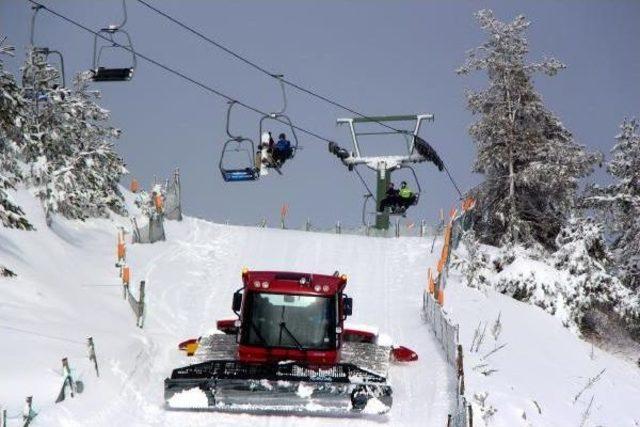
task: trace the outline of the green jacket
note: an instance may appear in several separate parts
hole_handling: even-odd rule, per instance
[[[399,189],[399,196],[402,198],[410,198],[412,195],[413,194],[410,188],[406,187]]]

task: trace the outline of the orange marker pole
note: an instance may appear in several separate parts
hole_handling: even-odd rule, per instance
[[[433,279],[431,267],[428,270],[428,290],[431,295],[433,295],[435,290],[435,284]]]
[[[138,181],[134,178],[132,178],[130,185],[130,191],[134,193],[136,193],[140,190],[140,186]]]
[[[130,267],[126,266],[125,265],[122,269],[122,284],[128,286],[130,283]]]

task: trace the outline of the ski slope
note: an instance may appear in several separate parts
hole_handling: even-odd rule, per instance
[[[394,405],[389,415],[349,419],[349,425],[443,426],[456,390],[451,373],[429,328],[419,314],[426,267],[433,264],[436,256],[429,253],[431,240],[415,238],[385,239],[218,225],[188,217],[181,223],[169,222],[166,227],[168,241],[151,245],[128,245],[127,256],[134,284],[146,279],[148,309],[144,330],[136,329],[132,312],[123,297],[114,263],[116,226],[126,220],[93,220],[81,223],[56,219],[52,228],[48,230],[36,202],[24,191],[16,194],[39,230],[31,233],[2,229],[0,236],[0,263],[12,268],[20,277],[0,280],[0,406],[8,408],[9,426],[16,425],[25,396],[34,395],[34,407],[39,414],[34,425],[59,426],[140,426],[155,425],[230,426],[282,425],[289,426],[334,426],[345,421],[330,417],[254,415],[207,412],[170,412],[163,408],[163,379],[176,367],[190,363],[176,348],[179,341],[213,331],[216,319],[233,317],[230,307],[233,292],[240,287],[240,269],[291,270],[332,273],[337,270],[348,275],[347,293],[355,299],[351,323],[376,326],[398,343],[418,351],[419,362],[391,367],[390,381],[394,389]],[[60,358],[68,355],[72,369],[85,383],[85,392],[78,397],[53,405],[61,384]],[[86,355],[85,337],[92,334],[102,375],[98,380]]]

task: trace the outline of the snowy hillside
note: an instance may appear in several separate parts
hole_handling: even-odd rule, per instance
[[[474,416],[478,419],[492,407],[498,411],[491,417],[486,417],[490,426],[637,426],[640,422],[640,408],[637,404],[640,393],[640,370],[630,362],[607,353],[579,339],[556,318],[544,312],[541,308],[522,303],[491,290],[482,291],[457,285],[448,286],[446,309],[461,326],[460,335],[466,355],[465,366],[468,396],[477,406],[486,392],[485,411],[476,409]],[[485,338],[477,351],[469,351],[479,324],[486,327]],[[501,324],[497,333],[492,333],[499,315]],[[586,385],[604,371],[590,388]],[[453,274],[450,281],[463,280]],[[474,395],[479,395],[480,399],[474,399]],[[592,398],[591,408],[587,411]]]
[[[350,277],[347,291],[354,299],[353,323],[374,325],[398,342],[419,352],[419,362],[391,368],[391,382],[394,389],[394,405],[388,416],[349,419],[349,425],[443,426],[455,392],[453,376],[429,327],[421,318],[421,298],[427,266],[434,265],[438,249],[430,253],[431,239],[408,238],[386,239],[219,225],[193,218],[167,223],[167,242],[150,245],[128,245],[128,260],[133,284],[146,279],[148,310],[144,330],[137,329],[131,310],[124,301],[114,261],[117,225],[127,223],[126,219],[73,222],[56,219],[51,229],[47,228],[37,202],[23,190],[16,195],[39,231],[25,232],[2,229],[0,236],[0,263],[14,269],[18,278],[0,278],[0,367],[0,405],[8,410],[9,426],[17,425],[25,396],[34,395],[35,426],[180,425],[203,426],[295,425],[339,425],[346,421],[330,417],[272,416],[219,413],[167,412],[163,407],[163,379],[176,367],[189,362],[176,349],[177,342],[213,330],[216,319],[230,317],[231,295],[238,288],[241,268],[303,270],[330,273],[337,269]],[[497,410],[487,421],[490,426],[556,426],[579,425],[593,395],[586,425],[631,426],[640,421],[640,410],[634,403],[640,393],[640,370],[629,363],[596,349],[585,343],[542,310],[491,292],[484,293],[463,286],[461,278],[452,272],[446,289],[445,308],[461,326],[468,396],[474,403],[474,425],[481,425],[483,414]],[[53,403],[61,385],[61,358],[65,356],[85,385],[84,394],[59,404]],[[85,338],[93,335],[102,376],[98,380],[86,355]],[[477,352],[469,351],[478,323],[487,324],[487,333]],[[604,368],[601,378],[572,402],[584,386]],[[496,340],[491,332],[499,313],[502,325]],[[487,354],[502,344],[507,345],[491,355]],[[481,407],[483,392],[489,392]]]
[[[425,266],[433,261],[429,253],[430,241],[415,239],[380,239],[217,225],[193,218],[167,225],[168,242],[151,245],[127,245],[133,283],[146,279],[148,312],[143,331],[136,328],[132,312],[123,299],[115,262],[116,224],[106,221],[70,222],[57,220],[50,231],[42,218],[34,222],[39,231],[30,233],[2,229],[0,263],[13,267],[19,278],[1,280],[0,335],[4,350],[0,354],[0,366],[4,366],[0,388],[0,402],[13,418],[19,413],[26,395],[34,394],[34,407],[39,413],[35,425],[257,425],[336,425],[337,419],[310,417],[273,417],[233,414],[168,412],[163,409],[163,379],[176,367],[189,363],[177,350],[177,343],[214,329],[216,319],[233,316],[230,308],[232,294],[240,285],[240,272],[243,266],[258,269],[284,269],[330,273],[337,269],[350,277],[347,291],[354,299],[353,323],[374,325],[398,342],[417,350],[421,359],[414,364],[392,367],[391,382],[394,389],[394,407],[387,417],[349,421],[359,426],[385,422],[394,425],[444,425],[455,388],[436,341],[419,314]],[[61,385],[60,358],[68,355],[70,363],[87,387],[80,397],[56,405],[52,404]],[[102,376],[97,380],[83,344],[87,335],[93,335]],[[39,207],[28,195],[20,192],[19,199],[32,218],[39,218]]]

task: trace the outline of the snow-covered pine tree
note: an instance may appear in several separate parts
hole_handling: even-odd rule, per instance
[[[123,196],[119,189],[118,184],[121,177],[126,171],[123,160],[116,154],[113,139],[120,137],[120,130],[107,125],[110,115],[109,111],[102,108],[95,102],[101,96],[98,91],[89,90],[90,72],[84,72],[76,75],[74,81],[74,91],[71,99],[80,114],[76,117],[80,131],[80,150],[76,167],[83,186],[82,192],[85,198],[86,212],[87,216],[106,216],[111,211],[121,215],[127,214]]]
[[[583,328],[589,328],[588,321],[590,314],[597,312],[603,313],[612,318],[616,318],[622,322],[626,328],[636,333],[640,331],[640,295],[632,292],[623,285],[619,279],[609,273],[613,257],[605,243],[604,234],[604,226],[600,222],[590,218],[584,218],[573,216],[568,221],[556,238],[557,251],[552,256],[555,267],[568,273],[567,279],[562,284],[564,296],[571,311],[571,317]]]
[[[533,85],[533,74],[540,73],[552,76],[566,66],[555,59],[545,59],[539,62],[527,62],[528,43],[524,33],[530,24],[523,16],[519,16],[509,23],[500,22],[490,10],[481,10],[475,14],[481,28],[488,33],[488,40],[479,47],[470,51],[465,64],[456,71],[463,76],[479,70],[486,72],[489,84],[486,89],[467,92],[468,110],[481,118],[470,127],[470,134],[474,140],[478,151],[473,170],[485,176],[485,182],[476,189],[478,219],[473,227],[484,242],[492,244],[542,244],[549,249],[554,247],[556,237],[571,209],[579,179],[589,174],[601,156],[589,152],[575,141],[572,135],[552,112],[547,109]]]
[[[13,47],[4,45],[5,37],[0,36],[0,222],[4,227],[28,230],[33,229],[21,208],[6,191],[10,189],[15,189],[16,184],[21,181],[22,175],[18,159],[19,152],[24,143],[23,126],[27,103],[22,97],[21,90],[16,81],[14,76],[5,70],[2,55],[12,53]]]
[[[594,186],[588,189],[584,204],[589,208],[595,208],[603,218],[614,238],[612,245],[612,249],[621,278],[625,284],[633,289],[640,289],[640,136],[638,132],[640,125],[636,119],[626,119],[621,123],[619,134],[615,136],[616,142],[612,152],[612,157],[606,168],[616,181],[606,187]]]
[[[31,180],[42,203],[49,223],[52,214],[59,213],[70,219],[84,219],[95,216],[105,216],[111,211],[121,214],[125,213],[123,198],[117,187],[118,180],[125,171],[123,163],[114,150],[112,139],[118,136],[120,132],[104,123],[109,119],[109,113],[94,102],[99,94],[88,90],[87,75],[81,74],[75,77],[75,87],[73,91],[59,85],[58,71],[46,62],[46,57],[36,50],[30,49],[23,70],[23,84],[25,93],[31,98],[33,106],[29,122],[31,138],[24,151],[26,159],[31,166]]]
[[[68,90],[57,85],[60,75],[58,71],[47,63],[45,55],[31,47],[27,52],[27,56],[22,68],[22,87],[25,98],[30,99],[31,107],[27,122],[28,132],[28,139],[23,151],[23,156],[30,169],[29,181],[36,195],[42,202],[46,217],[49,225],[53,213],[60,211],[59,201],[64,205],[64,199],[69,196],[60,186],[57,178],[63,178],[55,173],[62,168],[75,152],[75,138],[69,134],[71,130],[68,125],[69,115],[69,107],[67,101],[69,94]],[[71,186],[70,178],[65,185]]]

